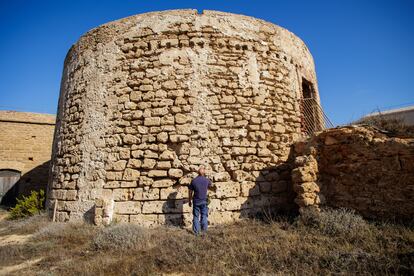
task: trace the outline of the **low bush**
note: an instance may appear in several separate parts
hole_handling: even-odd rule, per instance
[[[118,250],[120,251],[134,249],[134,250],[141,249],[150,248],[150,239],[149,230],[134,224],[115,224],[108,227],[102,229],[98,232],[93,241],[96,249],[101,250]]]
[[[313,209],[305,210],[297,219],[295,224],[299,227],[305,227],[314,229],[321,233],[326,235],[343,237],[352,241],[366,238],[370,236],[371,232],[371,226],[359,215],[352,210],[342,209],[327,209],[317,212]]]
[[[35,215],[36,214],[40,214],[44,209],[45,199],[45,195],[44,190],[40,190],[38,191],[32,191],[30,195],[28,196],[24,196],[19,199],[18,197],[16,206],[12,208],[11,207],[9,218],[12,219],[16,219],[23,218]]]

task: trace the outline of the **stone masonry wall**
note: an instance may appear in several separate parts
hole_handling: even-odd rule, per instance
[[[356,210],[366,217],[391,218],[406,219],[411,220],[414,214],[414,139],[390,137],[373,128],[357,126],[350,126],[323,131],[308,141],[295,143],[295,168],[292,172],[292,177],[294,188],[297,193],[296,202],[301,208],[318,208],[323,205],[335,207],[343,207]]]
[[[105,223],[112,219],[149,226],[168,223],[183,226],[189,219],[191,210],[187,203],[187,187],[199,166],[205,165],[209,176],[218,189],[210,194],[210,220],[213,224],[235,220],[241,216],[254,214],[268,207],[293,208],[293,194],[290,183],[290,168],[287,163],[292,142],[301,135],[300,102],[302,77],[312,83],[317,95],[317,86],[313,60],[305,44],[290,32],[273,24],[245,16],[209,11],[199,14],[194,10],[178,10],[137,15],[103,25],[87,33],[72,47],[67,56],[62,80],[50,183],[49,209],[53,211],[53,202],[58,201],[56,219],[62,221],[95,220],[96,224]]]
[[[46,189],[48,179],[49,163],[51,156],[52,142],[55,123],[55,115],[8,111],[0,111],[0,170],[13,170],[21,172],[22,177],[18,184],[18,194],[28,194],[31,190]]]

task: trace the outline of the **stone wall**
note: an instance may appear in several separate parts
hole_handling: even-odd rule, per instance
[[[245,16],[209,11],[199,14],[194,10],[179,10],[137,15],[103,25],[85,34],[71,49],[66,57],[62,81],[50,182],[49,207],[53,211],[53,202],[58,201],[56,217],[58,221],[95,220],[96,224],[113,219],[150,226],[167,223],[182,225],[189,221],[190,209],[187,203],[187,187],[199,166],[205,165],[209,176],[217,186],[217,191],[210,194],[210,222],[217,223],[232,221],[242,216],[254,214],[268,207],[292,208],[294,194],[291,190],[288,160],[292,142],[301,134],[301,113],[299,103],[303,78],[311,83],[318,99],[317,86],[313,60],[305,44],[290,32],[273,24]]]
[[[294,188],[297,193],[296,203],[302,208],[318,208],[322,205],[337,207],[343,207],[356,210],[367,217],[407,219],[411,220],[414,214],[414,138],[404,138],[390,137],[378,130],[369,127],[352,126],[327,130],[318,134],[308,141],[295,143],[295,168],[292,172],[292,177]]]
[[[55,121],[54,115],[9,111],[0,111],[0,170],[14,170],[20,172],[22,176],[18,184],[18,194],[28,194],[31,190],[46,189],[48,178],[49,163],[51,156],[52,143]]]

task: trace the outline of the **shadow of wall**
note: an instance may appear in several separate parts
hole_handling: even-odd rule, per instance
[[[285,214],[294,214],[298,213],[298,207],[294,201],[296,194],[293,190],[291,176],[291,172],[294,167],[294,152],[291,147],[287,161],[274,166],[267,167],[261,170],[255,180],[255,185],[249,189],[247,200],[241,205],[240,216],[242,218],[254,218],[258,219],[269,220],[278,215]],[[243,183],[241,183],[242,189],[243,191]]]
[[[21,176],[21,177],[6,194],[5,194],[0,203],[2,205],[10,207],[15,205],[17,197],[25,196],[29,195],[32,191],[38,191],[42,189],[46,192],[48,179],[49,168],[50,164],[50,160],[38,166]]]
[[[168,195],[166,202],[163,205],[162,210],[164,218],[164,224],[167,225],[181,227],[185,226],[184,211],[184,204],[188,204],[188,200],[182,199],[177,199],[178,194],[177,192],[173,192]]]

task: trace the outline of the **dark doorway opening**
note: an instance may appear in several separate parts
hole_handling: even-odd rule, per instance
[[[18,183],[21,177],[21,172],[14,170],[7,169],[4,169],[0,170],[0,205],[8,206],[12,206],[16,203],[16,199],[18,195],[19,191]]]
[[[310,135],[316,131],[320,129],[320,123],[318,119],[318,103],[316,100],[314,87],[312,83],[304,78],[302,78],[302,88],[301,111],[301,127],[302,131],[308,135]]]
[[[307,99],[314,98],[315,94],[314,88],[312,83],[310,82],[304,78],[302,78],[302,95],[304,99]]]

